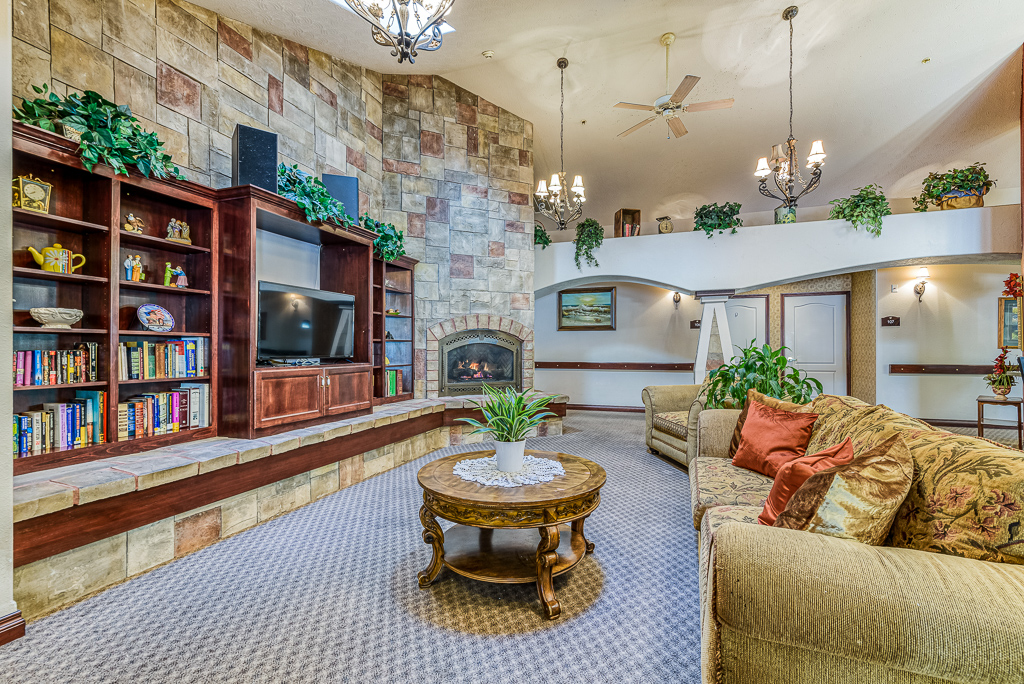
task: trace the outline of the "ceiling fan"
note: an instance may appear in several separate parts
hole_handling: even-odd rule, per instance
[[[653,105],[648,105],[620,102],[613,106],[621,108],[655,112],[655,115],[620,133],[617,137],[624,137],[648,125],[660,116],[664,118],[672,134],[677,138],[687,134],[687,130],[679,116],[682,112],[697,112],[731,108],[735,102],[733,98],[690,104],[686,104],[682,102],[699,81],[699,76],[687,75],[672,94],[668,94],[669,76],[669,49],[675,38],[675,34],[667,33],[661,36],[660,42],[666,48],[666,94],[655,101]]]

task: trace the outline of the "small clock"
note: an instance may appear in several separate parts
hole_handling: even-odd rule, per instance
[[[664,234],[673,233],[674,227],[671,218],[666,216],[658,218],[658,228],[660,233]]]

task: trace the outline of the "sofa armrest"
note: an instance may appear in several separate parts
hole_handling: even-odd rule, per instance
[[[806,532],[742,523],[725,523],[716,531],[713,541],[713,575],[707,617],[715,620],[719,630],[718,657],[713,657],[724,674],[722,681],[809,681],[799,678],[807,672],[791,671],[794,678],[763,677],[769,668],[800,668],[797,663],[769,665],[771,649],[796,648],[845,660],[956,682],[1024,682],[1024,566],[981,561],[916,550],[873,546]]]
[[[654,414],[668,412],[687,411],[700,393],[701,385],[663,385],[645,387],[642,391],[642,397],[646,412]]]
[[[707,457],[728,458],[731,440],[741,411],[733,409],[706,409],[698,416],[697,431],[697,457]]]

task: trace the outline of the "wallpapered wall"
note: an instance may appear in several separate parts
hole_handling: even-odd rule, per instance
[[[13,95],[35,97],[30,85],[48,83],[56,93],[91,89],[116,102],[129,104],[144,126],[157,132],[189,179],[221,188],[230,184],[231,136],[237,123],[277,131],[280,160],[318,174],[328,171],[360,178],[360,209],[406,230],[408,253],[422,262],[417,269],[416,363],[423,378],[426,327],[455,315],[477,313],[501,314],[533,327],[533,247],[532,240],[533,124],[437,76],[383,75],[180,0],[15,0],[13,19]]]

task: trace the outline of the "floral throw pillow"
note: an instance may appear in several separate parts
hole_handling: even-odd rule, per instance
[[[910,448],[914,462],[914,476],[909,493],[892,526],[886,545],[924,550],[989,561],[1024,564],[1024,454],[974,438],[940,431],[908,431],[901,434]]]

